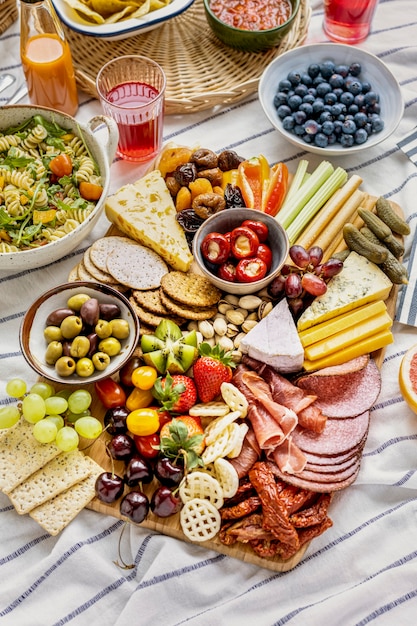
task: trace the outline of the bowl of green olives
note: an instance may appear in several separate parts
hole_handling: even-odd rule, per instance
[[[60,285],[44,293],[30,305],[21,323],[19,339],[22,352],[27,362],[40,376],[57,383],[74,384],[92,383],[116,373],[132,355],[139,341],[139,320],[128,299],[113,288],[102,283],[86,282],[72,282]]]

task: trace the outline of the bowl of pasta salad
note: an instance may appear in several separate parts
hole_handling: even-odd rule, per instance
[[[104,202],[110,185],[110,166],[115,155],[118,139],[117,125],[111,118],[101,115],[95,116],[85,124],[80,123],[70,116],[48,108],[29,105],[15,105],[0,107],[0,271],[20,271],[31,268],[44,266],[64,257],[74,250],[92,230],[103,212]]]

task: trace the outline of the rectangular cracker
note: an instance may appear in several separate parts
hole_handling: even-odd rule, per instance
[[[55,536],[60,532],[77,516],[80,511],[88,505],[95,496],[95,483],[98,476],[104,471],[94,460],[89,457],[85,457],[91,472],[89,476],[58,495],[47,501],[43,504],[31,510],[29,514],[43,529],[51,535]]]
[[[24,514],[67,489],[87,477],[91,472],[91,467],[83,453],[78,450],[64,453],[49,462],[43,467],[33,474],[9,493],[9,497],[16,510],[20,514]]]
[[[0,488],[3,492],[8,493],[47,463],[61,454],[61,450],[54,444],[40,444],[34,437],[32,433],[32,426],[22,418],[18,423],[9,429],[6,433],[2,433],[0,441]]]

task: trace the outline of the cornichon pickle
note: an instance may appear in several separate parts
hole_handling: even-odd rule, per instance
[[[352,223],[347,223],[343,228],[343,236],[348,247],[352,250],[365,257],[372,262],[378,264],[382,263],[387,259],[388,251],[384,246],[375,244],[367,239]]]
[[[381,268],[391,281],[396,284],[408,284],[408,275],[405,266],[398,261],[396,257],[388,250],[387,260],[380,264]],[[375,234],[367,227],[364,227],[360,229],[361,234],[367,238],[371,242],[377,244],[379,241]]]
[[[409,226],[406,221],[402,219],[400,215],[395,211],[389,201],[382,196],[378,198],[375,206],[377,215],[390,227],[393,232],[404,236],[409,235],[411,231]]]

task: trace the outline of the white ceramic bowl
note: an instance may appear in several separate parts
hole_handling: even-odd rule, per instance
[[[64,0],[52,0],[53,4],[58,15],[64,24],[77,33],[106,40],[118,40],[127,38],[150,31],[162,25],[167,21],[181,14],[193,4],[194,0],[173,0],[166,6],[151,12],[140,18],[136,18],[126,19],[115,23],[95,24],[83,18],[82,14],[77,12]]]
[[[225,209],[213,215],[202,223],[193,238],[193,251],[195,262],[199,269],[216,287],[225,292],[241,296],[254,293],[263,289],[278,275],[287,257],[289,249],[289,242],[286,232],[276,219],[267,214],[257,210],[239,207]],[[247,219],[260,220],[268,226],[269,232],[267,243],[271,248],[273,260],[271,269],[263,279],[251,283],[235,282],[229,282],[218,277],[209,270],[205,264],[201,249],[201,245],[206,235],[212,232],[227,233]]]
[[[22,354],[31,368],[41,376],[51,381],[61,384],[81,385],[88,384],[115,374],[128,360],[137,346],[139,339],[139,321],[128,299],[113,288],[100,283],[86,282],[78,282],[74,283],[64,283],[44,293],[30,305],[21,323],[19,337]],[[128,321],[130,329],[129,338],[121,340],[122,350],[118,355],[111,357],[111,362],[105,370],[96,372],[87,378],[80,377],[75,373],[68,377],[62,377],[57,374],[53,365],[48,365],[45,360],[45,355],[48,344],[44,336],[47,317],[55,310],[62,307],[67,308],[67,301],[71,296],[82,293],[86,294],[102,303],[117,304],[121,310],[121,317]]]
[[[387,139],[396,129],[403,115],[404,103],[400,87],[395,77],[384,63],[375,56],[357,47],[342,44],[322,43],[298,47],[281,55],[271,62],[264,71],[261,77],[258,90],[259,98],[264,112],[271,123],[287,141],[304,150],[324,156],[347,156],[373,147]],[[274,97],[278,89],[279,82],[286,77],[290,71],[306,71],[309,65],[313,63],[321,63],[327,60],[331,60],[338,64],[349,65],[354,62],[359,62],[362,67],[362,73],[360,77],[371,84],[372,89],[380,95],[381,117],[384,123],[384,127],[382,131],[372,134],[365,143],[348,147],[344,147],[338,143],[322,148],[305,142],[300,138],[283,128],[274,105]]]
[[[79,136],[80,130],[91,154],[98,165],[102,180],[103,192],[94,209],[85,220],[75,229],[61,238],[40,247],[18,252],[0,253],[0,271],[16,272],[32,268],[40,267],[53,262],[63,257],[76,248],[91,231],[103,212],[105,199],[109,189],[110,181],[110,167],[116,152],[118,140],[118,131],[116,123],[110,118],[103,115],[95,116],[85,125],[81,124],[70,116],[48,108],[28,105],[15,105],[0,108],[0,130],[16,126],[38,114]],[[98,129],[103,129],[103,133],[97,133]]]

